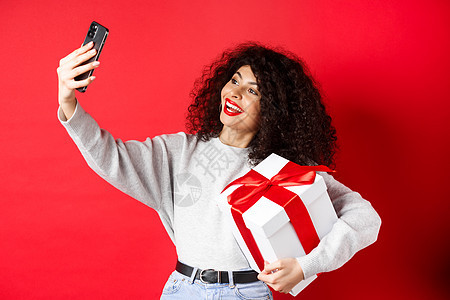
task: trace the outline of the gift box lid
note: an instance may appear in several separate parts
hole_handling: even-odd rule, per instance
[[[256,171],[267,178],[271,178],[277,174],[278,174],[281,169],[290,161],[276,154],[272,153],[266,158],[252,169]]]
[[[283,226],[290,221],[290,220],[285,210],[279,205],[264,197],[261,197],[257,202],[242,215],[246,226],[254,233],[264,236],[269,237],[273,235],[276,232]]]

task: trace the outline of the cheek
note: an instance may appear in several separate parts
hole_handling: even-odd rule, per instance
[[[221,95],[222,99],[228,92],[229,94],[230,88],[227,83],[222,89],[221,91]]]
[[[247,111],[249,115],[259,118],[260,112],[260,105],[259,101],[253,101],[255,102],[250,103],[248,107],[249,108],[245,110]]]

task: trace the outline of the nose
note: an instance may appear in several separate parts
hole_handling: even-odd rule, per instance
[[[242,94],[240,88],[235,88],[231,90],[230,96],[235,99],[240,99],[242,98]]]

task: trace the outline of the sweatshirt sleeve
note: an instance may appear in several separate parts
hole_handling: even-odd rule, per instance
[[[170,191],[170,173],[168,154],[165,144],[157,138],[151,139],[147,138],[144,142],[132,141],[123,142],[119,139],[115,140],[110,133],[100,128],[96,121],[77,103],[75,114],[67,121],[60,107],[58,111],[58,118],[69,134],[79,149],[89,166],[100,176],[115,187],[134,198],[158,211],[160,207],[165,191]]]
[[[381,224],[381,220],[377,213],[369,202],[363,199],[360,194],[351,190],[347,187],[337,181],[330,174],[324,173],[322,175],[328,188],[328,192],[338,217],[337,221],[333,226],[331,231],[320,241],[319,245],[308,254],[297,259],[301,266],[304,273],[305,279],[319,273],[331,271],[340,267],[345,263],[358,251],[368,246],[376,241]]]

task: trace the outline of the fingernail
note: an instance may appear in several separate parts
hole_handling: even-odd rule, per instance
[[[92,41],[88,43],[88,45],[92,45],[93,43],[93,41]]]
[[[97,78],[94,76],[89,77],[91,78],[91,81],[93,81]]]
[[[101,63],[99,61],[95,61],[94,63],[93,61],[93,66],[97,66]]]
[[[92,54],[96,52],[96,51],[97,50],[93,49],[89,51],[91,54],[92,52]]]

